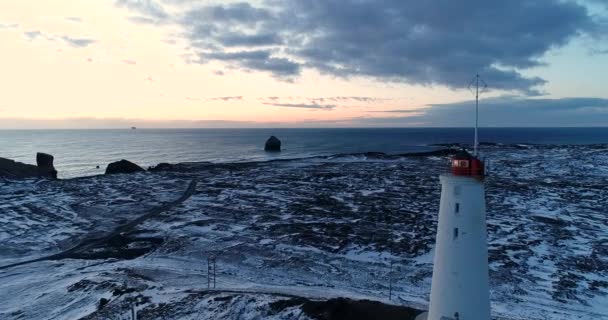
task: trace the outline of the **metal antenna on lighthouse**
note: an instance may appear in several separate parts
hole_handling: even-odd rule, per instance
[[[475,119],[475,123],[474,146],[474,156],[478,156],[478,118],[479,96],[480,94],[485,92],[487,88],[487,84],[480,78],[479,74],[477,74],[470,83],[468,87],[475,95],[476,100]]]

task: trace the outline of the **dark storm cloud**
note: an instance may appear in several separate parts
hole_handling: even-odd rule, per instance
[[[168,21],[181,25],[192,49],[198,52],[202,64],[214,59],[247,70],[268,72],[280,78],[291,78],[299,75],[303,69],[313,69],[325,74],[340,77],[364,76],[383,80],[428,85],[438,84],[460,89],[468,83],[471,74],[482,73],[494,88],[519,91],[528,94],[538,94],[536,87],[546,82],[542,78],[524,75],[519,71],[540,65],[539,59],[549,50],[565,45],[573,38],[583,34],[599,37],[606,31],[606,25],[589,13],[583,5],[570,1],[530,0],[490,1],[475,0],[453,1],[386,0],[282,0],[265,0],[254,6],[246,2],[214,5],[197,4],[193,1],[162,1],[166,5],[172,7],[179,14],[171,15],[158,3],[151,1],[135,1],[119,0],[117,4],[136,10],[150,18]],[[255,49],[263,46],[264,50]]]
[[[80,47],[85,47],[96,42],[97,41],[93,39],[81,38],[74,38],[67,36],[63,36],[62,39],[71,46],[73,47],[82,48]]]
[[[327,105],[312,103],[262,103],[265,105],[273,106],[277,107],[296,108],[312,109],[323,110],[331,110],[337,107],[335,106],[337,105]]]
[[[241,68],[248,70],[267,71],[279,78],[287,78],[291,76],[299,74],[301,65],[285,58],[273,57],[271,50],[246,50],[244,51],[240,51],[230,52],[222,51],[205,53],[205,52],[199,54],[200,58],[202,62],[213,60],[223,61]]]
[[[596,98],[537,99],[507,96],[481,100],[479,110],[479,117],[481,125],[498,127],[513,126],[605,126],[608,118],[608,99]],[[418,110],[419,114],[400,117],[385,117],[358,119],[353,121],[357,124],[368,126],[406,126],[411,125],[445,127],[458,126],[472,126],[474,122],[474,115],[475,101],[465,101],[454,103],[429,105],[426,109]]]
[[[226,33],[228,34],[221,35],[218,39],[224,46],[229,47],[245,46],[248,47],[263,46],[276,45],[281,43],[281,38],[276,35],[272,33],[262,34],[257,34],[249,35],[237,33]]]

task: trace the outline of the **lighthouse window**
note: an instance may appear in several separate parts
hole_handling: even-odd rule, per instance
[[[469,161],[467,160],[453,160],[453,167],[469,168]]]
[[[460,206],[459,203],[456,203],[455,206],[455,213],[459,213]]]
[[[458,228],[454,228],[453,239],[455,240],[457,239],[459,234],[459,230]]]

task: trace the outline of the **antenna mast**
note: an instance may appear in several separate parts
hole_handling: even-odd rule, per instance
[[[468,87],[475,95],[476,108],[475,109],[475,122],[474,145],[474,156],[477,157],[478,155],[478,117],[479,99],[479,95],[485,92],[487,88],[487,84],[480,78],[479,74],[476,75],[469,85]]]

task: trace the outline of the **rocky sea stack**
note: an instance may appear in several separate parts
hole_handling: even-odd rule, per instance
[[[265,151],[270,152],[280,152],[281,150],[281,142],[277,137],[273,136],[272,136],[266,141],[265,146]]]
[[[54,162],[54,158],[51,154],[42,153],[38,152],[36,156],[36,160],[38,168],[39,171],[41,176],[50,177],[54,179],[58,178],[57,177],[57,172],[55,168],[53,162]]]
[[[129,173],[133,173],[145,171],[145,170],[136,164],[133,163],[125,159],[115,162],[109,164],[106,169],[105,174],[110,174]]]

